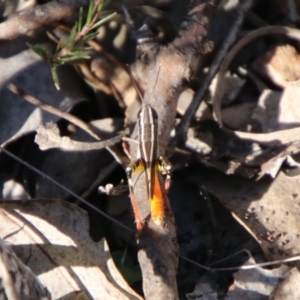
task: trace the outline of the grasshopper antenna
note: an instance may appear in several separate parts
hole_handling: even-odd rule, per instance
[[[140,92],[140,91],[136,83],[132,73],[129,65],[127,65],[130,77],[135,88],[139,96],[142,101],[143,103],[144,101],[144,99]],[[151,99],[153,95],[155,89],[159,76],[161,65],[160,63],[159,68],[156,78],[154,86],[152,90],[151,95],[149,99]]]
[[[159,64],[159,65],[158,69],[159,67],[155,82],[154,86],[152,90],[151,95],[149,99],[151,99],[153,95],[156,85],[158,81],[160,71],[161,67],[161,64]]]
[[[133,84],[135,88],[135,89],[137,92],[142,102],[144,102],[143,97],[141,94],[141,93],[136,83],[132,73],[129,65],[127,65],[130,77]]]

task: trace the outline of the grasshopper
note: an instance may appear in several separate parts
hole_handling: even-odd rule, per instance
[[[150,205],[151,216],[154,222],[158,225],[163,225],[165,217],[165,208],[168,204],[167,194],[170,184],[171,173],[173,169],[172,166],[167,159],[159,154],[158,139],[158,118],[157,113],[151,105],[147,103],[143,103],[138,113],[138,118],[137,122],[138,126],[138,144],[137,159],[130,164],[126,169],[132,205],[136,221],[137,230],[142,230],[143,223],[139,212],[136,198],[133,191],[134,187],[132,180],[132,173],[137,173],[145,172],[147,194]],[[166,175],[165,183],[163,185],[161,174]]]

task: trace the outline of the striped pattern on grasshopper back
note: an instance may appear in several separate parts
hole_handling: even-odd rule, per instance
[[[172,168],[168,161],[161,156],[159,156],[158,145],[158,117],[154,108],[152,108],[150,104],[143,104],[138,114],[138,147],[137,160],[131,163],[129,167],[126,169],[127,173],[131,199],[138,230],[142,230],[142,222],[140,214],[138,210],[137,200],[133,191],[134,187],[131,177],[132,173],[137,174],[145,171],[147,193],[150,206],[151,217],[156,224],[163,226],[165,217],[165,208],[168,203],[166,187],[168,190],[170,183],[170,175]],[[166,181],[163,185],[163,179],[161,173],[166,174]]]

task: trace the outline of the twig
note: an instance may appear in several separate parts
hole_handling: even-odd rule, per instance
[[[6,21],[0,24],[0,40],[10,40],[16,38],[21,35],[26,35],[31,31],[39,28],[44,25],[69,17],[79,10],[78,8],[89,4],[89,0],[68,0],[63,3],[54,2],[50,2],[43,5],[37,5],[34,7],[23,11],[15,15]]]
[[[239,7],[237,14],[236,20],[223,43],[218,53],[209,69],[209,72],[205,78],[203,83],[195,94],[191,103],[177,127],[175,140],[176,138],[177,145],[181,145],[185,143],[187,137],[187,133],[188,127],[201,102],[205,92],[216,73],[218,69],[228,50],[236,39],[240,27],[244,19],[247,12],[251,6],[254,0],[245,0],[247,1],[242,1],[242,3]]]
[[[44,102],[29,94],[14,84],[13,83],[9,83],[7,87],[7,88],[15,94],[23,98],[32,104],[42,109],[62,118],[63,118],[68,121],[77,126],[89,134],[97,140],[101,139],[101,136],[92,127],[76,117],[66,112],[64,112],[57,108],[45,103]]]
[[[300,255],[296,255],[288,258],[276,260],[268,262],[259,263],[248,265],[241,266],[237,267],[215,268],[213,268],[206,266],[200,264],[185,257],[181,256],[181,258],[192,264],[197,266],[198,267],[207,271],[213,272],[230,271],[246,270],[264,267],[268,266],[272,266],[280,264],[282,264],[290,262],[299,261],[300,259]],[[243,251],[244,252],[245,250],[249,257],[253,257],[251,254],[248,250],[245,249],[240,251],[239,250],[238,254]],[[227,259],[232,257],[233,255],[229,256],[231,257],[225,258]],[[222,260],[223,261],[226,259]]]

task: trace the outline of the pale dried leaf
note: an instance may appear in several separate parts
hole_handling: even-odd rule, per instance
[[[43,110],[27,102],[6,89],[6,85],[11,81],[28,93],[29,93],[47,103],[66,111],[70,110],[74,105],[87,99],[86,92],[80,83],[72,70],[67,67],[63,67],[59,69],[59,77],[62,84],[62,90],[58,91],[54,85],[49,65],[41,59],[38,55],[28,48],[23,39],[15,40],[10,43],[2,43],[0,50],[0,63],[1,67],[0,80],[0,97],[1,101],[0,110],[0,145],[6,142],[10,139],[15,139],[20,136],[36,129],[41,123],[58,120],[58,117]]]
[[[25,189],[23,185],[12,179],[9,179],[4,182],[3,181],[2,197],[3,199],[8,200],[29,200],[30,198],[30,196]]]
[[[292,168],[297,168],[300,166],[290,155],[296,155],[300,150],[300,141],[271,148],[263,149],[257,151],[253,151],[253,154],[246,157],[244,161],[247,165],[252,166],[260,166],[260,169],[257,180],[261,178],[266,174],[270,175],[273,179],[276,177],[283,163]]]
[[[213,289],[209,283],[205,282],[203,282],[200,278],[200,280],[197,284],[193,292],[186,295],[187,299],[190,300],[216,300],[218,299],[218,295],[215,289]]]
[[[264,91],[260,97],[257,107],[253,113],[253,118],[259,121],[261,126],[262,132],[269,132],[287,129],[296,127],[300,125],[300,115],[299,100],[298,96],[300,91],[300,81],[296,81],[298,82],[288,83],[283,92],[280,92],[268,90]]]
[[[297,268],[294,268],[288,272],[278,283],[273,291],[271,295],[270,300],[277,300],[296,299],[300,299],[300,285],[299,287],[300,277],[299,272]]]
[[[282,266],[278,268],[270,270],[261,268],[256,268],[248,270],[240,270],[234,274],[234,289],[228,292],[225,299],[232,300],[238,300],[242,299],[253,300],[264,300],[268,299],[273,290],[280,278],[284,277],[284,276],[288,271],[288,267]],[[252,264],[256,264],[252,257],[245,265]]]
[[[58,117],[43,110],[27,102],[23,99],[11,93],[10,91],[4,89],[0,91],[1,105],[1,116],[0,130],[1,134],[0,139],[0,143],[7,142],[8,139],[15,139],[22,135],[37,129],[40,124],[44,122],[55,121],[59,119]],[[46,63],[42,62],[27,69],[13,79],[14,83],[38,98],[56,107],[61,107],[62,110],[68,110],[81,100],[73,98],[74,99],[60,91],[57,91],[53,84],[53,82],[49,67]],[[39,82],[42,77],[43,81]]]
[[[103,92],[108,95],[113,94],[119,103],[120,107],[130,107],[133,102],[138,102],[139,99],[136,91],[132,83],[128,72],[117,64],[111,61],[104,57],[98,55],[97,58],[92,60],[89,66],[83,63],[77,64],[84,76],[86,81],[93,87],[98,90]]]
[[[105,241],[94,243],[89,236],[88,220],[86,213],[76,206],[57,200],[32,200],[27,202],[13,201],[0,203],[0,222],[5,225],[0,230],[0,236],[7,236],[7,242],[11,243],[18,256],[27,264],[49,290],[55,300],[72,293],[75,298],[79,291],[87,291],[95,299],[140,299],[140,297],[131,290],[114,267],[108,248]]]
[[[40,282],[28,267],[24,265],[22,261],[18,258],[12,249],[0,238],[0,299],[19,300],[19,299],[26,300],[34,300],[39,299],[43,300],[52,299],[47,289],[43,287]]]
[[[213,142],[213,136],[211,132],[212,131],[207,130],[207,129],[200,126],[201,127],[194,128],[190,128],[188,131],[188,138],[186,144],[187,149],[192,149],[192,150],[202,154],[205,155],[209,154],[212,150]]]

